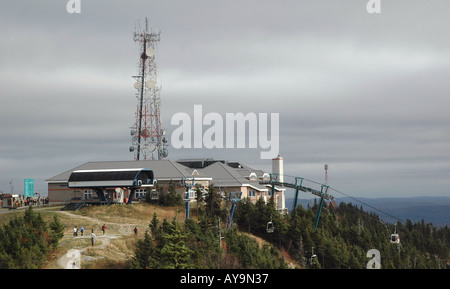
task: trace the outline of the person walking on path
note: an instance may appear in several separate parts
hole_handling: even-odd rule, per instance
[[[135,236],[136,235],[137,235],[138,230],[136,226],[134,229]]]
[[[84,228],[82,225],[80,229],[81,235],[82,237],[84,232]]]
[[[103,232],[103,236],[105,233],[105,229],[106,231],[107,226],[104,224],[101,229]]]
[[[73,236],[76,237],[77,237],[78,229],[76,225],[73,230]]]
[[[94,246],[97,236],[94,234],[94,230],[92,229],[91,237],[92,241],[91,239],[92,243],[92,246]]]

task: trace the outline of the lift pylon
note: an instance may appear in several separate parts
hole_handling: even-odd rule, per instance
[[[285,175],[282,182],[279,174],[275,173],[271,173],[269,180],[260,181],[260,184],[267,185],[271,185],[272,195],[273,195],[276,186],[280,186],[294,189],[296,190],[294,202],[294,210],[297,206],[297,202],[298,196],[299,191],[307,192],[320,197],[321,198],[318,210],[315,221],[315,228],[317,228],[324,200],[332,200],[335,198],[328,193],[329,185],[320,184],[310,181],[313,185],[317,186],[319,185],[321,189],[315,189],[304,185],[305,181],[308,181],[304,178],[298,177],[290,177]]]
[[[237,203],[241,200],[242,194],[242,192],[230,192],[230,194],[229,199],[232,205],[230,211],[230,216],[226,228],[228,229],[231,225]]]

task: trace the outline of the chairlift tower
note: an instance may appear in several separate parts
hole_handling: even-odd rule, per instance
[[[160,98],[161,86],[158,86],[157,79],[157,67],[155,59],[155,51],[157,43],[160,41],[160,32],[149,32],[147,17],[145,23],[145,29],[142,30],[139,24],[134,34],[134,41],[138,43],[140,47],[140,54],[138,70],[138,75],[132,76],[135,80],[134,88],[137,90],[136,95],[137,101],[136,120],[131,129],[132,144],[129,148],[130,152],[134,152],[135,160],[140,160],[142,156],[143,160],[152,159],[156,159],[161,160],[168,156],[167,143],[165,132],[161,127]]]

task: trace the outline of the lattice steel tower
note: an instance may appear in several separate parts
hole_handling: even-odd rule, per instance
[[[155,49],[157,44],[160,40],[160,32],[149,32],[147,17],[145,23],[145,29],[143,30],[138,26],[134,35],[134,41],[138,43],[140,47],[140,57],[138,71],[138,75],[132,76],[136,81],[133,87],[137,90],[136,97],[138,99],[135,124],[131,127],[132,145],[129,150],[134,153],[135,160],[145,159],[162,159],[168,156],[167,143],[165,132],[161,126],[160,103],[160,94],[161,88],[157,82],[157,66],[155,60]]]

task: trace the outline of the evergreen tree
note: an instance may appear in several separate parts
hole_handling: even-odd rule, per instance
[[[164,205],[171,206],[180,206],[183,204],[183,200],[182,196],[178,193],[176,192],[176,188],[174,183],[171,181],[169,185],[169,191],[167,195],[167,203]]]
[[[155,248],[152,239],[146,230],[143,240],[138,240],[136,247],[135,254],[133,258],[131,268],[134,269],[140,269],[153,268],[157,265],[154,258],[155,252]]]
[[[60,239],[64,236],[64,226],[60,221],[57,215],[56,214],[53,216],[53,220],[49,225],[50,230],[51,228],[50,238],[50,242],[52,247],[55,249],[58,247],[58,243]]]
[[[149,228],[150,228],[153,239],[157,239],[160,235],[161,233],[161,229],[159,225],[160,221],[157,217],[156,211],[153,215],[153,217],[151,223],[149,224]]]
[[[203,191],[201,187],[198,185],[197,185],[195,190],[196,196],[196,206],[197,214],[199,211],[199,205],[203,203],[204,199],[203,195]]]
[[[240,201],[236,208],[234,220],[235,220],[240,230],[245,231],[249,233],[252,233],[254,228],[253,228],[255,213],[255,205],[251,203],[251,202],[249,198],[245,198]]]
[[[160,252],[161,256],[161,268],[166,269],[188,269],[193,268],[193,264],[190,262],[192,250],[187,247],[186,242],[187,235],[183,231],[181,227],[178,223],[176,216],[171,224],[170,224],[168,233],[163,234],[164,244]]]
[[[5,268],[28,269],[39,268],[45,262],[47,254],[50,252],[50,246],[54,247],[62,236],[60,233],[52,236],[52,232],[49,233],[48,226],[40,214],[36,214],[30,205],[25,212],[22,218],[15,217],[7,224],[0,228],[0,268]]]
[[[214,185],[212,185],[208,188],[205,200],[205,209],[207,217],[212,218],[216,216],[218,216],[222,217],[222,215],[219,196]]]
[[[186,220],[185,225],[185,231],[188,236],[186,243],[191,250],[193,250],[192,259],[195,264],[195,268],[219,268],[219,264],[221,263],[221,259],[222,251],[220,247],[216,228],[218,228],[218,223],[211,225],[208,221],[208,219],[203,216],[200,218],[200,222],[190,219]]]

